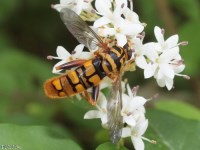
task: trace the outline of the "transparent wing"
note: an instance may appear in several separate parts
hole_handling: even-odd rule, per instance
[[[86,22],[81,19],[75,12],[70,9],[66,8],[64,8],[60,11],[60,15],[62,20],[68,29],[74,36],[79,42],[79,43],[83,44],[90,50],[94,50],[99,46],[103,47],[104,44],[103,43],[101,39],[86,23]]]
[[[122,101],[122,95],[121,80],[121,76],[118,76],[117,80],[113,83],[111,92],[111,96],[109,100],[108,101],[107,107],[108,117],[108,125],[110,133],[111,138],[113,143],[117,143],[120,140],[122,132],[123,124],[122,115],[121,117]]]

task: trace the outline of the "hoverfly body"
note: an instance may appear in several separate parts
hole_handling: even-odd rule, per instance
[[[121,137],[121,134],[123,126],[123,122],[121,114],[122,104],[122,96],[121,81],[121,77],[123,73],[123,69],[127,64],[130,60],[132,56],[132,50],[129,48],[128,43],[123,47],[115,45],[110,47],[85,23],[75,12],[67,8],[63,8],[60,12],[60,15],[62,20],[68,29],[79,42],[80,43],[85,45],[89,49],[93,49],[98,48],[93,59],[87,60],[74,60],[61,65],[56,68],[58,70],[62,69],[69,70],[64,74],[50,79],[45,82],[44,87],[45,93],[48,97],[53,98],[60,98],[72,96],[78,93],[84,93],[85,98],[90,104],[95,105],[98,97],[99,91],[99,85],[102,79],[107,76],[113,80],[111,93],[110,98],[108,101],[107,109],[108,113],[108,126],[113,143],[118,142]],[[92,94],[90,95],[87,91],[88,88],[92,88]]]

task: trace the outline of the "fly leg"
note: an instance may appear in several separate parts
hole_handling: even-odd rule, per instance
[[[84,91],[84,97],[91,105],[95,106],[98,98],[99,92],[99,85],[95,86],[92,88],[92,96],[89,92],[88,94],[88,91]]]
[[[62,69],[69,70],[75,67],[77,67],[83,65],[87,60],[80,59],[78,60],[74,60],[63,64],[59,66],[56,66],[56,70],[61,70]]]
[[[95,86],[92,88],[92,98],[96,104],[99,94],[99,85]]]
[[[129,70],[131,65],[131,64],[135,62],[135,61],[134,57],[133,59],[129,60],[125,65],[123,68],[123,70],[124,72]],[[132,70],[135,70],[135,68],[132,68]]]

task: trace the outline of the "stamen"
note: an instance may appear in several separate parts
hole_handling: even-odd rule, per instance
[[[179,43],[173,47],[171,47],[171,49],[179,46],[187,46],[188,45],[188,41],[184,41]]]
[[[158,98],[159,94],[157,93],[155,94],[150,98],[146,100],[148,100],[148,101]]]
[[[147,141],[153,144],[157,144],[157,141],[148,139],[144,137],[141,137],[142,139]]]
[[[62,59],[58,57],[55,57],[50,55],[46,57],[48,58],[46,59],[50,60],[57,59]]]
[[[140,23],[145,27],[148,25],[145,23]]]
[[[97,12],[95,11],[97,10],[93,9],[92,8],[91,13],[95,14]]]
[[[180,60],[178,60],[178,65],[180,65],[184,64],[184,60],[182,59]]]
[[[165,30],[163,29],[161,29],[161,33],[164,35],[165,34]]]
[[[51,8],[54,9],[56,8],[54,6],[56,5],[52,4],[51,3]]]
[[[139,89],[139,85],[138,85],[134,87],[133,87],[131,91],[132,91],[132,92],[135,97]]]
[[[122,9],[125,5],[124,2],[121,6]]]
[[[133,47],[131,50],[134,54],[135,50]]]
[[[141,34],[144,38],[145,36],[145,32],[142,32]]]
[[[184,60],[183,59],[179,60],[173,61],[170,63],[169,64],[177,66],[183,65],[184,64]]]
[[[71,54],[74,55],[76,52],[74,49]]]
[[[183,79],[190,80],[190,76],[186,75],[182,77],[185,78]]]
[[[48,55],[50,56],[47,56],[48,61],[49,60],[53,60],[54,58],[55,57]]]
[[[174,74],[177,76],[183,77],[184,79],[189,80],[190,78],[190,76],[181,74]]]
[[[145,36],[145,32],[140,33],[142,34],[137,35],[137,38],[141,38],[139,39],[143,40]]]
[[[182,42],[181,42],[177,45],[184,46],[188,45],[188,41],[184,41]]]
[[[124,80],[125,85],[126,84],[128,83],[128,79],[126,77]]]

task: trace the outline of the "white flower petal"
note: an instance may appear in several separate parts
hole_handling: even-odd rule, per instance
[[[142,50],[144,53],[150,60],[155,61],[156,58],[158,58],[158,52],[156,50],[156,46],[157,44],[153,42],[149,42],[151,43],[144,44],[142,48]]]
[[[142,136],[144,134],[148,127],[148,120],[143,117],[142,118],[142,119],[140,123],[139,122],[139,127],[137,131],[137,135]]]
[[[144,69],[147,67],[147,63],[145,57],[143,56],[136,56],[136,65],[141,68]]]
[[[161,87],[164,87],[165,85],[165,80],[162,78],[159,79],[158,77],[156,80],[158,85]]]
[[[65,59],[71,56],[71,55],[64,47],[60,46],[58,46],[56,51],[57,55],[60,59]]]
[[[57,5],[52,5],[52,8],[57,10],[58,12],[62,11],[60,10],[67,7],[67,5],[61,4],[55,4]]]
[[[133,24],[126,22],[125,23],[125,27],[124,27],[122,32],[126,34],[127,35],[131,35],[132,36],[136,35],[140,33],[144,30],[144,26],[143,26],[140,24]]]
[[[108,120],[107,114],[105,114],[101,116],[101,120],[103,128],[106,124],[107,124]]]
[[[170,37],[164,42],[167,44],[168,48],[171,48],[177,46],[177,44],[179,39],[178,35],[174,35]]]
[[[127,43],[127,39],[125,35],[123,34],[118,33],[115,35],[117,40],[117,44],[122,47]]]
[[[127,90],[128,94],[131,99],[133,98],[133,93],[131,89],[129,84],[127,84]]]
[[[169,78],[165,78],[165,83],[168,90],[171,90],[173,86],[173,79]]]
[[[162,33],[162,31],[159,27],[155,26],[154,31],[155,36],[158,42],[162,45],[164,44],[164,37]]]
[[[175,73],[179,73],[183,71],[185,69],[185,65],[183,63],[182,65],[176,66],[172,66]]]
[[[65,60],[61,60],[63,61],[60,61],[54,65],[52,72],[52,73],[56,74],[60,74],[60,71],[63,71],[61,70],[56,70],[56,67],[61,65],[67,62]]]
[[[179,54],[179,50],[176,48],[172,48],[174,49],[170,49],[165,51],[161,54],[159,60],[161,61],[159,62],[164,62],[168,63],[172,60],[176,58]]]
[[[132,99],[131,103],[129,105],[130,109],[137,109],[137,108],[142,106],[148,101],[143,97],[139,96],[135,96],[134,99]]]
[[[131,139],[134,146],[135,150],[144,150],[144,143],[141,138],[137,137],[135,137],[131,136]]]
[[[111,22],[111,20],[105,17],[102,17],[100,18],[95,21],[93,26],[95,27],[93,28],[97,28],[107,24]]]
[[[73,2],[75,0],[60,0],[60,4],[67,4]]]
[[[111,6],[111,1],[109,0],[96,0],[95,3],[95,7],[100,14],[108,18],[111,18],[109,17],[113,15],[112,14],[110,10]]]
[[[174,71],[170,66],[171,65],[165,64],[161,64],[160,66],[160,70],[163,74],[169,78],[173,79],[175,74]]]
[[[124,122],[131,126],[135,126],[136,124],[136,122],[132,116],[131,115],[129,116],[123,116]]]
[[[88,119],[101,118],[102,114],[102,113],[97,110],[91,110],[85,113],[87,114],[84,115],[84,119]]]
[[[139,18],[139,16],[134,12],[128,8],[124,9],[123,13],[125,17],[125,19],[131,22],[132,23],[140,23]]]
[[[125,137],[123,138],[131,136],[131,129],[128,127],[126,127],[122,129],[122,137]]]
[[[78,0],[78,1],[74,8],[73,9],[79,16],[81,12],[83,7],[83,0]]]
[[[77,58],[86,59],[86,60],[89,59],[93,58],[94,54],[93,56],[93,53],[89,52],[82,52],[80,56]]]
[[[141,108],[140,106],[137,110],[143,114],[146,112],[145,107],[143,105]]]
[[[107,101],[105,96],[101,91],[99,94],[98,101],[97,102],[99,106],[101,109],[105,109],[106,111],[107,107]]]
[[[128,95],[124,93],[122,93],[122,104],[123,106],[121,111],[122,113],[125,112],[129,104],[130,99]]]
[[[75,59],[78,58],[80,58],[81,55],[84,48],[84,45],[82,44],[80,44],[76,46],[74,50],[75,52],[76,53],[71,56]]]
[[[110,35],[111,36],[115,34],[116,33],[114,28],[99,28],[98,31],[98,35],[105,37],[106,37]]]
[[[153,67],[153,65],[149,64],[145,67],[144,72],[144,77],[145,79],[149,78],[153,76],[155,71]]]

